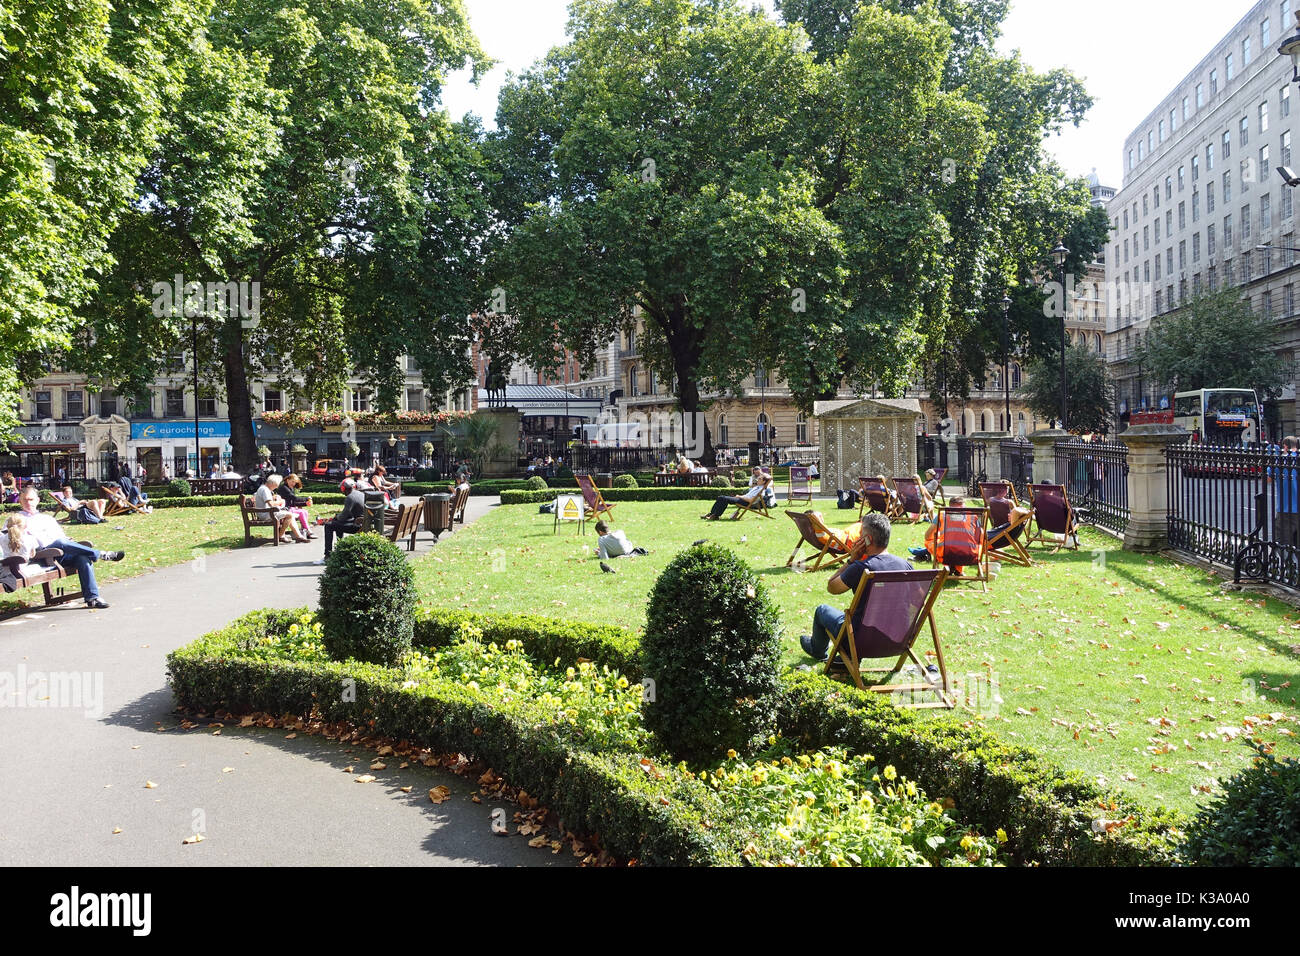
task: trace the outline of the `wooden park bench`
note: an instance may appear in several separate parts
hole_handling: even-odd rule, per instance
[[[243,482],[243,478],[196,478],[188,480],[192,494],[196,496],[240,494]]]
[[[397,509],[396,516],[388,535],[390,541],[396,544],[400,542],[402,538],[407,538],[407,551],[415,551],[416,535],[419,528],[423,510],[422,504],[416,504],[400,504]]]
[[[66,592],[61,585],[56,596],[50,585],[67,578],[77,578],[76,572],[64,568],[57,560],[62,557],[63,551],[57,548],[47,548],[37,552],[30,562],[18,555],[5,558],[0,562],[8,566],[15,579],[15,590],[40,585],[43,591],[45,606],[53,606],[81,599],[83,594],[79,586],[74,592]],[[45,569],[39,573],[25,576],[20,573],[20,569],[24,563],[41,563]],[[90,542],[79,542],[85,545],[90,546]]]
[[[276,515],[279,509],[271,507],[265,508],[257,508],[253,497],[241,494],[239,498],[239,506],[243,522],[245,539],[245,546],[250,546],[253,542],[252,529],[257,528],[270,528],[272,532],[272,541],[276,547],[280,542],[280,522]]]

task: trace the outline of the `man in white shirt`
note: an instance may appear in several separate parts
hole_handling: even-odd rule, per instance
[[[93,569],[94,562],[101,559],[120,562],[126,555],[123,551],[103,552],[67,539],[64,535],[64,530],[52,516],[38,511],[39,493],[35,487],[27,486],[21,494],[19,503],[27,522],[24,544],[33,553],[45,548],[58,548],[64,553],[58,560],[63,567],[77,572],[86,606],[93,609],[105,609],[110,606],[99,598],[99,592]]]
[[[630,555],[644,555],[648,553],[644,548],[634,547],[622,529],[611,531],[605,521],[601,520],[596,523],[595,528],[598,535],[598,557],[603,561],[616,557]]]

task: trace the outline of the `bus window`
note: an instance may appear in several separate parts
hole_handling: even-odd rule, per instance
[[[1200,392],[1178,396],[1175,400],[1175,416],[1180,418],[1198,416],[1202,415],[1202,398]]]

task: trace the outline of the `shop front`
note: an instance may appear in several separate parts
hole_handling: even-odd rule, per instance
[[[195,459],[195,421],[139,421],[131,423],[130,440],[127,451],[128,459],[143,467],[148,481],[157,482],[189,473],[199,477],[207,477],[214,467],[223,468],[230,458],[230,423],[226,421],[200,420],[198,424],[198,460]]]

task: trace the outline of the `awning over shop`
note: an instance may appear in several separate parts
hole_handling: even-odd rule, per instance
[[[603,399],[582,397],[553,386],[539,385],[506,385],[504,407],[517,409],[521,417],[564,417],[594,421],[601,415]],[[488,390],[481,387],[478,391],[479,408],[488,409]]]

